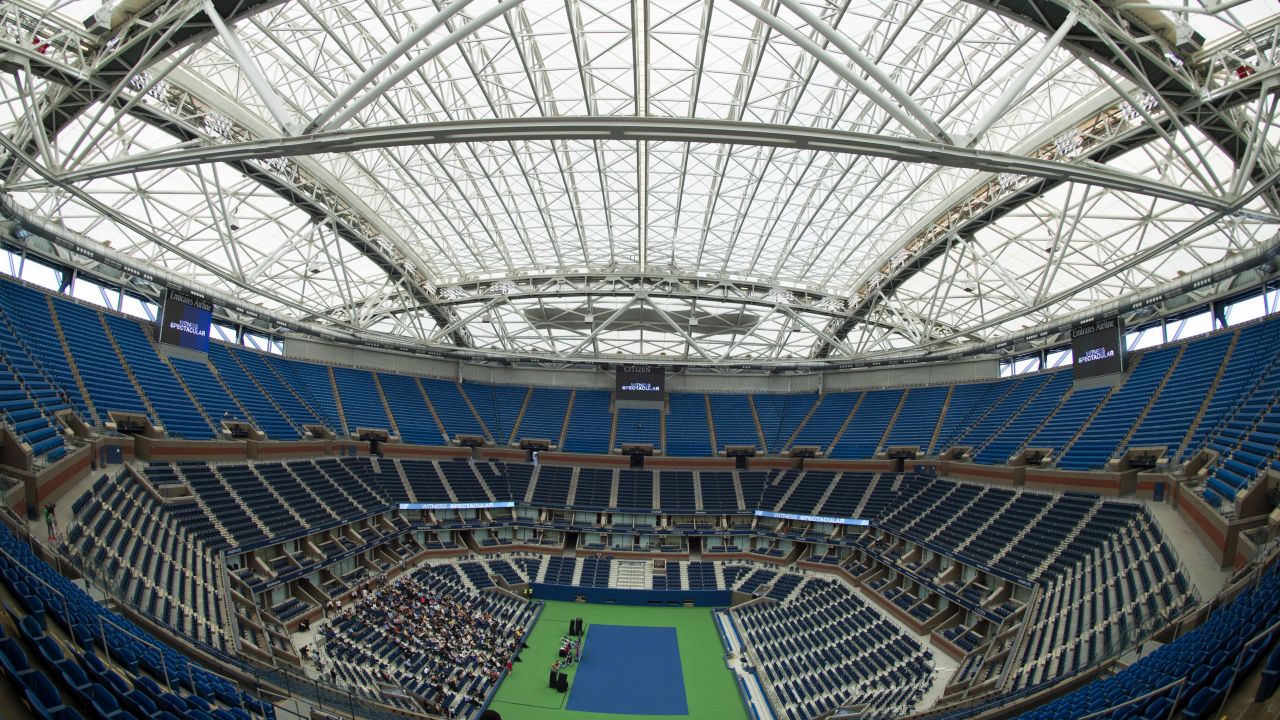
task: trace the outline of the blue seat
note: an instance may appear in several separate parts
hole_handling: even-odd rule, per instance
[[[1146,720],[1163,720],[1168,717],[1173,706],[1173,701],[1167,697],[1159,697],[1147,706],[1142,716]]]
[[[88,677],[80,664],[72,660],[65,660],[58,665],[63,684],[70,688],[76,695],[87,701],[87,696],[92,682]]]
[[[36,670],[24,677],[24,698],[31,712],[39,718],[56,718],[60,712],[66,708],[62,701],[58,691],[49,679],[43,672]]]
[[[1278,645],[1267,658],[1262,671],[1260,684],[1255,695],[1255,702],[1262,702],[1270,698],[1280,686],[1280,645]]]
[[[0,667],[9,678],[16,683],[24,683],[25,676],[36,671],[31,667],[28,657],[21,647],[14,639],[7,637],[0,637]]]

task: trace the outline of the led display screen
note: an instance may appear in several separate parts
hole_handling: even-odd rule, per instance
[[[164,343],[200,352],[207,352],[213,309],[212,303],[202,297],[184,291],[168,290],[165,295],[159,322],[160,326],[159,340]]]
[[[619,365],[616,372],[615,399],[625,401],[665,401],[665,369],[659,366],[645,365]]]
[[[1072,329],[1072,351],[1074,379],[1079,380],[1123,372],[1123,358],[1122,329],[1118,320],[1113,318],[1078,327]]]

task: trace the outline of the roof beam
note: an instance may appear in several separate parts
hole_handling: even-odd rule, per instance
[[[257,64],[245,49],[234,29],[223,20],[212,0],[205,0],[203,7],[206,15],[212,23],[228,52],[244,74],[283,134],[292,134],[294,124],[279,96],[268,82]]]
[[[377,83],[363,94],[357,97],[323,124],[323,130],[341,127],[367,106],[379,98],[392,87],[439,55],[493,20],[519,5],[524,0],[504,0],[500,4],[469,20],[432,45],[425,51],[415,56],[395,71]],[[310,125],[319,129],[319,119],[330,110],[326,108]]]
[[[779,0],[785,6],[847,56],[882,88],[904,109],[926,129],[933,139],[941,142],[952,143],[951,139],[944,129],[915,100],[909,93],[883,71],[875,61],[863,53],[849,37],[839,32],[812,12],[797,0]],[[750,0],[741,0],[740,4]]]
[[[50,88],[38,104],[43,109],[38,127],[27,128],[29,137],[13,139],[23,151],[0,159],[0,179],[16,180],[24,170],[20,156],[33,154],[35,139],[32,133],[41,132],[53,138],[96,102],[112,96],[114,91],[137,73],[186,46],[209,38],[216,32],[198,4],[175,3],[154,14],[124,20],[99,40],[78,29],[68,28],[65,38],[68,43],[76,36],[93,49],[79,58],[86,63],[75,76],[62,78],[72,83]],[[281,3],[286,0],[208,0],[219,16],[233,23]],[[45,9],[26,6],[21,9],[40,25],[61,20],[49,17]]]
[[[453,16],[469,5],[474,0],[456,0],[422,24],[371,65],[359,76],[333,98],[329,104],[315,115],[305,128],[304,133],[313,132],[323,126],[347,104],[351,101],[380,74],[390,67],[393,63],[406,55],[409,50],[426,38],[429,34],[443,25]]]
[[[938,218],[914,236],[890,248],[871,267],[876,268],[858,283],[858,293],[851,302],[846,319],[830,333],[837,338],[843,338],[860,322],[864,322],[881,297],[886,297],[945,251],[950,238],[971,236],[1015,209],[1070,180],[1065,177],[1057,178],[1042,177],[1037,181],[1002,190],[996,177],[981,185],[977,191],[954,205],[939,211]],[[1214,106],[1213,111],[1188,107],[1183,110],[1194,115],[1215,116],[1257,99],[1263,93],[1270,95],[1280,94],[1280,68],[1269,68],[1196,100],[1197,105]],[[1091,164],[1102,163],[1156,139],[1165,129],[1157,125],[1142,125],[1121,133],[1105,133],[1100,130],[1080,133],[1083,139],[1105,137],[1104,141],[1087,148],[1076,161]],[[1081,125],[1092,127],[1098,123],[1113,123],[1121,117],[1116,107],[1109,107]],[[824,358],[831,348],[819,346],[814,353],[815,358]],[[1173,121],[1167,117],[1160,117],[1158,123],[1166,125]],[[863,292],[873,286],[880,292]],[[1265,190],[1260,196],[1265,197],[1273,190]],[[908,255],[899,258],[904,249]]]
[[[931,141],[942,141],[946,137],[944,132],[941,136],[934,133],[895,100],[868,82],[833,55],[801,32],[750,0],[730,0],[736,5],[753,16],[779,34],[791,41],[828,67],[833,72],[851,84],[892,117],[913,135],[922,140]]]
[[[59,181],[72,183],[117,175],[179,167],[208,162],[232,162],[415,145],[559,140],[636,142],[643,141],[767,146],[881,157],[908,163],[924,163],[994,173],[1013,173],[1062,182],[1075,182],[1171,200],[1211,210],[1221,210],[1233,205],[1229,200],[1092,163],[1068,162],[914,139],[863,133],[744,122],[674,118],[609,117],[506,118],[347,129],[279,139],[260,139],[214,145],[176,147],[99,164],[57,175]],[[1276,215],[1261,214],[1259,220],[1277,221]],[[23,184],[13,190],[39,186]]]
[[[41,124],[51,138],[94,102],[109,103],[176,137],[186,145],[217,142],[223,139],[198,122],[200,113],[212,111],[231,123],[224,137],[262,137],[267,127],[251,129],[235,119],[245,116],[237,107],[218,106],[176,81],[168,83],[164,103],[137,103],[141,90],[127,101],[121,92],[127,80],[178,48],[213,36],[214,31],[196,5],[189,22],[169,22],[148,27],[118,45],[111,56],[93,65],[94,58],[64,53],[39,53],[12,33],[0,37],[0,52],[23,59],[30,72],[52,83],[47,99],[57,92],[60,99],[48,99]],[[394,282],[402,284],[442,327],[452,324],[451,312],[436,306],[429,274],[420,260],[404,250],[403,243],[390,236],[377,218],[371,218],[354,206],[348,189],[316,177],[314,166],[307,170],[288,162],[285,168],[242,159],[228,163],[318,220],[328,222],[341,237],[376,263]],[[12,140],[13,150],[0,160],[0,179],[20,176],[37,146],[33,136]],[[284,0],[245,1],[213,0],[213,5],[230,23],[275,5]],[[93,40],[76,28],[66,28],[60,41],[77,48]],[[21,191],[22,187],[62,182],[56,172],[38,181],[8,183],[6,191]],[[4,22],[30,22],[40,14],[36,9],[17,8],[25,12],[4,16]],[[464,329],[453,332],[451,339],[458,347],[468,347],[471,343]],[[150,43],[135,49],[141,38],[150,38]],[[383,247],[388,244],[396,248],[398,256]],[[132,26],[126,24],[120,32],[128,34]]]

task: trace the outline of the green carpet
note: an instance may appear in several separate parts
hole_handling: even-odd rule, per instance
[[[717,720],[747,720],[747,714],[740,697],[735,676],[724,666],[724,652],[712,610],[708,608],[657,608],[548,601],[527,641],[529,647],[522,652],[522,662],[514,664],[513,671],[502,683],[491,706],[507,720],[656,720],[680,718],[713,718]],[[570,619],[581,616],[588,627],[594,623],[630,626],[676,627],[689,712],[688,716],[611,714],[564,710],[569,693],[562,694],[547,686],[551,663],[556,660],[560,639],[567,631]],[[575,667],[569,671],[571,694]]]

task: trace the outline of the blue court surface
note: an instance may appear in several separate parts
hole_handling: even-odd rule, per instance
[[[591,624],[588,628],[581,662],[577,669],[566,708],[572,711],[642,715],[687,715],[688,711],[679,652],[676,627],[645,627]]]

